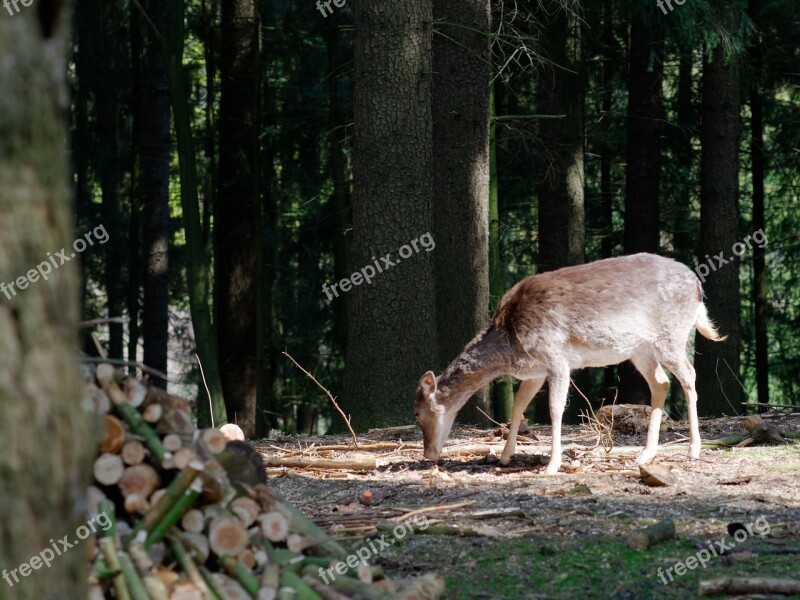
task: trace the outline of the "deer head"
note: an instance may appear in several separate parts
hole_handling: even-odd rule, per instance
[[[442,448],[450,432],[458,410],[448,410],[448,406],[438,398],[442,394],[437,389],[436,375],[431,371],[427,371],[421,378],[414,402],[414,413],[423,431],[424,457],[429,460],[437,460],[441,453]]]

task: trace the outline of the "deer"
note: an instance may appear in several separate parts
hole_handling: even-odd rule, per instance
[[[430,370],[421,377],[412,407],[423,433],[423,455],[426,460],[438,460],[458,412],[475,392],[500,376],[510,375],[520,381],[514,400],[507,441],[499,461],[506,466],[514,455],[519,427],[525,411],[547,379],[549,386],[549,409],[552,425],[551,455],[544,474],[553,475],[560,471],[562,420],[573,370],[614,365],[629,359],[649,384],[651,411],[645,446],[636,459],[637,464],[645,464],[657,455],[661,420],[670,381],[663,367],[672,373],[685,392],[690,429],[689,456],[695,459],[700,457],[701,441],[698,423],[694,368],[687,355],[687,343],[693,329],[712,341],[724,341],[704,306],[702,285],[693,271],[677,261],[649,253],[639,253],[546,272],[523,278],[504,294],[488,326],[481,330],[438,377]]]

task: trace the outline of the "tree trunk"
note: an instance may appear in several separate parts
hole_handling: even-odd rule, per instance
[[[690,218],[692,210],[692,191],[695,184],[693,169],[695,158],[692,141],[696,133],[696,120],[693,93],[693,49],[691,45],[682,45],[679,50],[680,54],[679,59],[676,100],[676,126],[669,129],[674,162],[672,172],[674,181],[671,187],[671,194],[674,199],[672,207],[672,249],[673,257],[687,265],[694,264],[697,234],[693,229]],[[669,403],[674,410],[685,406],[685,396],[681,385],[672,384],[669,391]],[[679,409],[675,416],[680,414]]]
[[[355,3],[355,76],[354,119],[353,270],[373,264],[379,257],[391,252],[390,260],[396,261],[400,247],[432,231],[431,34],[432,10],[430,0],[410,0],[400,3],[381,0]],[[429,252],[421,251],[376,275],[371,284],[362,283],[346,293],[350,293],[349,336],[346,365],[344,405],[357,429],[407,423],[411,417],[411,405],[420,376],[437,365],[437,353],[433,269]]]
[[[222,0],[222,43],[220,68],[221,84],[219,130],[220,141],[219,186],[215,210],[216,262],[215,266],[216,326],[220,375],[229,418],[238,424],[249,439],[255,435],[257,371],[257,322],[256,305],[259,184],[258,144],[260,101],[258,92],[259,24],[255,0]]]
[[[138,185],[143,213],[145,275],[144,286],[143,324],[144,364],[163,372],[167,373],[167,354],[169,315],[169,247],[170,243],[169,184],[169,170],[172,150],[170,132],[170,101],[167,83],[166,51],[163,43],[147,22],[138,25],[142,36],[141,87],[140,113],[135,116],[137,120],[139,160]],[[167,17],[167,5],[159,0],[142,0],[142,6],[147,16],[160,33],[166,31]],[[167,383],[157,378],[153,383],[163,388]]]
[[[437,246],[434,256],[437,332],[439,355],[438,367],[442,369],[461,353],[465,346],[486,324],[488,312],[489,284],[488,246],[489,146],[489,33],[490,17],[488,0],[434,0],[434,15],[444,35],[433,35],[433,80],[432,84],[434,236]],[[486,419],[477,409],[490,414],[488,389],[476,393],[459,415],[460,422],[485,423]]]
[[[575,12],[550,7],[556,13],[544,16],[546,34],[545,51],[549,60],[559,66],[547,66],[540,77],[537,93],[539,113],[547,115],[564,115],[564,119],[547,119],[540,122],[539,141],[546,153],[539,166],[541,180],[538,187],[539,272],[583,263],[585,259],[584,166],[585,148],[584,114],[585,78],[582,51],[581,20]],[[569,402],[563,418],[566,423],[576,422],[584,401],[575,399],[571,388]],[[535,402],[534,410],[536,422],[549,423],[548,402]]]
[[[497,147],[495,115],[495,83],[493,79],[490,84],[489,113],[490,117],[489,150],[490,155],[489,180],[489,260],[490,310],[494,311],[506,290],[505,279],[505,272],[502,257],[500,235],[499,185],[497,163]],[[514,394],[512,378],[507,375],[497,379],[492,386],[493,418],[499,422],[505,422],[511,419],[513,406]]]
[[[611,140],[613,117],[613,81],[615,69],[616,55],[614,48],[614,36],[613,5],[612,0],[603,0],[603,48],[602,93],[601,108],[602,112],[604,141],[600,150],[600,179],[603,235],[601,247],[602,257],[609,258],[613,256],[614,250],[612,173],[613,155]]]
[[[750,94],[751,122],[751,163],[753,187],[752,224],[753,231],[763,231],[765,226],[765,186],[766,156],[764,150],[764,102],[762,93],[764,33],[762,25],[761,12],[764,4],[764,0],[749,0],[749,13],[756,29],[754,43],[750,50],[753,69],[753,87]],[[757,392],[760,412],[767,412],[769,400],[768,354],[768,329],[765,248],[753,245],[753,275],[752,298],[754,310],[756,373]]]
[[[726,60],[721,45],[714,49],[710,62],[706,57],[703,66],[701,116],[701,229],[698,264],[711,264],[715,269],[705,278],[704,287],[709,314],[716,323],[720,332],[729,337],[724,343],[712,342],[697,334],[695,367],[697,372],[698,410],[701,415],[737,414],[741,411],[742,388],[739,382],[740,356],[740,315],[739,260],[731,257],[733,244],[737,242],[739,221],[738,188],[738,144],[739,140],[740,78],[738,62]],[[720,252],[728,264],[719,265],[716,257]],[[732,27],[735,22],[733,12],[726,20]]]
[[[624,244],[625,254],[659,251],[659,198],[662,155],[661,142],[664,116],[661,85],[663,78],[663,16],[654,4],[644,9],[634,8],[630,30],[630,61],[628,79],[627,157]]]
[[[664,118],[661,86],[663,78],[663,16],[654,4],[633,9],[630,38],[628,85],[627,154],[624,241],[625,254],[644,252],[658,253],[659,249],[659,213],[662,123]],[[619,365],[619,403],[650,404],[650,390],[645,380],[630,362]]]
[[[344,149],[344,133],[346,125],[342,116],[339,95],[339,82],[341,65],[338,10],[327,17],[328,82],[330,131],[330,164],[329,168],[333,189],[330,200],[329,218],[330,222],[330,235],[333,240],[334,268],[334,277],[337,282],[349,274],[350,260],[350,241],[345,237],[351,224],[349,195],[346,179],[346,163]],[[347,320],[349,296],[343,296],[333,304],[334,318],[333,335],[343,354],[346,350],[348,326]]]
[[[140,330],[140,292],[142,276],[141,249],[141,227],[142,197],[139,189],[141,180],[140,161],[142,154],[141,128],[142,124],[141,108],[142,104],[142,42],[141,25],[142,17],[139,12],[134,10],[130,16],[130,74],[131,94],[130,98],[132,119],[131,141],[132,147],[131,156],[130,211],[128,261],[129,275],[127,301],[127,309],[129,317],[127,359],[132,362],[138,361],[138,346]],[[135,374],[137,368],[130,364],[128,373]]]
[[[184,18],[184,0],[175,0],[167,3],[167,28],[163,37],[167,53],[167,69],[170,98],[175,127],[179,162],[181,204],[186,241],[187,283],[196,346],[205,374],[205,380],[210,392],[210,407],[203,393],[198,393],[198,423],[204,427],[212,422],[209,413],[211,409],[214,425],[219,426],[228,421],[218,368],[216,346],[210,310],[210,297],[206,275],[208,261],[204,250],[199,207],[196,159],[187,97],[183,78]]]
[[[564,115],[564,119],[547,119],[540,122],[539,140],[548,153],[539,169],[542,179],[538,187],[539,249],[539,270],[544,271],[583,263],[585,259],[584,172],[584,107],[585,83],[581,44],[580,18],[574,13],[566,14],[564,9],[557,8],[554,15],[545,16],[547,37],[545,50],[549,59],[561,67],[547,67],[539,81],[537,96],[540,114]]]
[[[692,169],[694,158],[692,143],[696,128],[693,95],[693,80],[692,76],[693,62],[692,47],[687,45],[680,48],[677,89],[676,110],[677,127],[672,129],[673,151],[675,158],[675,171],[678,176],[678,182],[674,185],[675,191],[673,221],[673,250],[678,259],[688,264],[694,260],[695,246],[694,240],[696,236],[690,230],[691,192],[693,185]]]
[[[96,441],[90,416],[80,405],[82,385],[75,359],[79,295],[78,260],[72,260],[54,269],[48,261],[48,254],[63,249],[69,258],[74,232],[65,147],[68,96],[65,84],[67,33],[63,27],[70,21],[58,2],[50,15],[23,7],[18,15],[0,18],[0,181],[0,236],[3,248],[0,257],[0,345],[3,364],[0,380],[0,438],[4,447],[0,457],[0,564],[3,570],[3,597],[31,599],[86,598],[86,548],[59,555],[49,568],[25,574],[18,567],[51,546],[47,540],[74,539],[76,529],[86,522],[82,509]]]

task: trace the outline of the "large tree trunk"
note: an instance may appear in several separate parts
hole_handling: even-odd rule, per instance
[[[490,16],[488,0],[434,0],[434,19],[441,21],[442,35],[433,36],[433,84],[432,89],[434,196],[434,236],[437,246],[434,256],[439,369],[446,367],[485,324],[488,316],[489,280],[488,243],[489,147],[489,32]],[[478,409],[489,415],[488,392],[484,389],[475,394],[458,416],[461,422],[482,423],[485,419]]]
[[[220,66],[221,86],[219,129],[220,141],[219,186],[215,211],[216,258],[215,269],[216,325],[220,374],[229,418],[238,423],[248,438],[255,436],[257,372],[257,316],[256,312],[259,184],[258,143],[260,104],[258,70],[258,16],[255,0],[222,0],[222,50]]]
[[[585,139],[584,116],[585,80],[581,44],[580,18],[574,13],[551,5],[550,9],[556,12],[545,16],[546,24],[548,58],[558,66],[545,68],[539,82],[537,96],[540,113],[546,115],[564,115],[564,119],[547,119],[541,121],[539,134],[542,146],[547,154],[539,167],[541,180],[538,189],[539,271],[545,271],[585,262],[584,167]]]
[[[663,67],[663,17],[655,4],[642,7],[634,6],[630,31],[630,51],[628,79],[627,161],[625,206],[624,249],[626,254],[645,252],[657,253],[659,249],[659,211],[663,109],[662,93]],[[629,361],[619,366],[619,403],[650,404],[650,390],[645,380]]]
[[[764,44],[761,12],[764,5],[764,0],[749,0],[749,14],[756,28],[754,44],[751,48],[754,81],[750,96],[751,120],[751,162],[753,189],[752,222],[753,231],[763,231],[765,224],[765,188],[766,156],[764,150],[764,100],[762,95],[763,61],[763,50]],[[754,310],[756,377],[759,412],[766,412],[769,408],[764,405],[769,403],[768,350],[767,326],[768,328],[766,277],[765,248],[754,245],[753,250],[753,275],[752,298]]]
[[[86,521],[81,509],[96,440],[89,414],[80,405],[82,385],[75,361],[79,280],[77,259],[52,269],[47,255],[64,249],[68,258],[74,236],[65,152],[67,95],[64,83],[66,36],[63,26],[70,19],[58,10],[38,20],[36,8],[22,8],[18,15],[0,18],[0,192],[0,292],[0,353],[3,363],[0,379],[0,438],[4,447],[0,459],[0,556],[4,579],[0,596],[27,599],[86,598],[86,548],[64,553],[46,567],[39,561],[40,569],[24,576],[18,567],[51,546],[48,540],[75,539],[75,530]]]
[[[585,259],[585,175],[584,171],[585,151],[584,111],[585,79],[582,50],[581,20],[577,14],[550,3],[549,7],[554,13],[544,16],[547,35],[546,50],[548,59],[559,66],[546,66],[538,83],[537,98],[540,113],[544,115],[564,115],[564,119],[548,119],[540,121],[539,138],[545,154],[539,166],[540,180],[537,192],[538,198],[539,272],[583,263]],[[570,388],[570,399],[563,418],[566,423],[576,422],[583,403]],[[549,410],[547,401],[538,401],[533,408],[537,422],[550,422]],[[578,385],[584,388],[582,379]]]
[[[659,202],[661,163],[661,142],[664,116],[661,85],[663,78],[663,16],[654,4],[645,8],[635,8],[630,29],[630,51],[628,81],[627,158],[625,207],[624,251],[628,254],[640,252],[657,252],[659,248]]]
[[[714,49],[710,62],[706,57],[703,67],[701,115],[701,229],[698,264],[710,262],[715,269],[705,278],[704,286],[710,317],[715,320],[721,333],[729,337],[724,343],[712,342],[697,334],[695,366],[697,373],[698,408],[700,415],[716,415],[737,413],[741,411],[742,388],[739,380],[740,356],[740,316],[739,259],[731,260],[733,244],[738,240],[739,211],[738,198],[738,160],[740,92],[739,63],[726,60],[721,45]],[[719,265],[716,257],[720,252],[728,264]],[[732,12],[729,23],[735,23]]]
[[[162,372],[167,373],[167,364],[169,289],[169,247],[170,243],[169,196],[169,172],[172,147],[170,133],[170,100],[167,83],[166,51],[163,42],[146,21],[139,24],[142,40],[140,112],[135,115],[139,156],[138,187],[140,193],[143,219],[145,272],[142,334],[143,338],[145,364]],[[167,27],[167,4],[159,0],[142,0],[142,5],[149,19],[159,32],[165,32]],[[167,382],[157,379],[152,383],[165,387]]]
[[[411,0],[401,3],[383,0],[355,3],[355,110],[354,119],[353,270],[372,264],[376,257],[390,253],[395,261],[400,247],[432,231],[431,206],[432,187],[431,72],[431,32],[432,10],[430,0]],[[376,275],[371,284],[362,283],[348,292],[351,300],[345,383],[345,405],[357,428],[408,423],[414,391],[422,374],[437,365],[433,268],[429,252],[422,251]]]

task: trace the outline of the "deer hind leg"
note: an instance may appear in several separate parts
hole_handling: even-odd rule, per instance
[[[657,454],[661,421],[666,397],[669,386],[669,378],[652,354],[652,349],[647,348],[638,352],[631,357],[631,361],[647,382],[651,392],[651,414],[645,447],[637,459],[637,464],[644,464],[653,458]]]
[[[544,378],[526,380],[522,382],[515,396],[511,420],[507,442],[500,458],[501,465],[507,465],[510,461],[515,451],[516,440],[519,427],[525,411],[532,400],[543,385]]]
[[[690,449],[689,453],[691,458],[699,458],[702,444],[699,431],[697,408],[697,394],[695,386],[696,375],[695,370],[684,351],[673,354],[674,358],[670,358],[664,357],[662,361],[667,369],[672,372],[676,379],[681,383],[686,399],[688,416],[690,425]]]
[[[545,475],[553,475],[559,472],[562,463],[561,452],[561,429],[563,412],[566,406],[570,380],[569,365],[565,364],[560,367],[552,370],[548,373],[549,389],[549,406],[552,425],[552,438],[551,457],[545,471]]]

